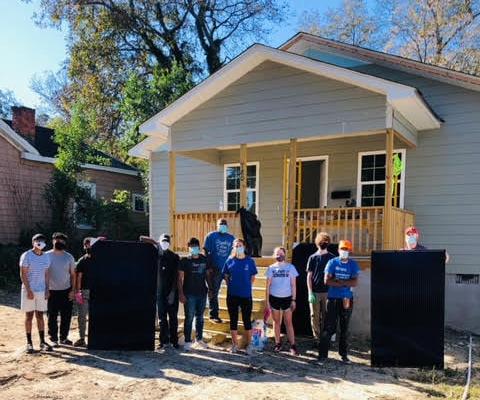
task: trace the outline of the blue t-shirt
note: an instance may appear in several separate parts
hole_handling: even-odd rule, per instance
[[[330,260],[327,264],[325,268],[325,274],[330,274],[335,278],[339,280],[349,280],[358,277],[359,271],[359,267],[356,261],[349,258],[346,263],[342,262],[339,257],[337,257]],[[350,287],[335,287],[329,286],[328,291],[328,298],[353,298],[353,293]]]
[[[213,231],[206,236],[205,241],[204,248],[205,248],[210,261],[213,267],[221,271],[228,257],[230,256],[234,239],[234,236],[228,233],[221,233],[217,231]]]
[[[227,292],[229,296],[236,296],[244,298],[252,298],[252,286],[251,277],[257,274],[257,269],[254,260],[249,257],[245,257],[244,259],[232,258],[227,258],[222,271],[222,275],[227,275],[229,276]]]

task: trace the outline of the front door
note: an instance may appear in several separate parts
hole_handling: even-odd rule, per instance
[[[322,185],[321,187],[322,179],[322,167],[325,161],[323,160],[299,160],[297,163],[297,179],[298,187],[296,195],[296,208],[304,209],[309,208],[321,208],[323,205],[321,200]]]

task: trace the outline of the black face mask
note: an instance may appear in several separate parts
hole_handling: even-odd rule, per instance
[[[329,244],[328,242],[321,242],[319,246],[321,250],[323,250],[327,249],[327,248]]]
[[[54,247],[57,250],[64,250],[66,248],[66,244],[62,242],[55,242]]]

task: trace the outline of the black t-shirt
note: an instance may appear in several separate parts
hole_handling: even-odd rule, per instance
[[[207,262],[207,258],[203,255],[199,255],[198,259],[191,256],[185,257],[180,260],[179,270],[184,272],[184,277],[183,290],[185,295],[200,296],[205,296],[208,290],[206,282],[207,278],[207,270],[211,268],[210,264]]]
[[[158,287],[160,291],[164,296],[168,296],[172,290],[177,290],[177,278],[180,258],[177,254],[170,250],[166,250],[159,254],[158,263]]]
[[[90,289],[89,274],[89,270],[92,263],[92,261],[91,256],[90,256],[86,254],[85,255],[81,257],[78,261],[76,265],[76,269],[77,273],[82,273],[81,284],[81,289]]]
[[[320,293],[324,293],[328,291],[328,286],[325,285],[324,280],[324,273],[326,265],[330,259],[336,258],[334,254],[328,252],[324,254],[320,254],[316,252],[309,257],[307,264],[307,271],[312,273],[312,288],[313,292]]]

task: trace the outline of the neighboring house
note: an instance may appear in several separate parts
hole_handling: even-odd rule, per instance
[[[45,187],[51,177],[57,152],[57,146],[53,140],[54,130],[35,125],[35,110],[24,107],[12,107],[13,115],[12,120],[0,120],[0,243],[14,243],[18,242],[21,230],[34,228],[36,223],[49,221],[50,209],[44,197]],[[84,165],[85,180],[79,183],[88,187],[94,197],[110,199],[115,189],[128,190],[132,195],[132,205],[136,208],[135,219],[139,224],[146,223],[147,219],[143,195],[144,191],[141,178],[138,171],[134,168],[102,153],[98,154],[109,160],[111,166],[105,166],[89,164]],[[77,228],[82,229],[92,228],[83,221],[77,223]]]
[[[200,236],[213,227],[216,216],[224,215],[231,219],[235,231],[239,224],[233,212],[242,204],[257,213],[262,223],[263,254],[270,255],[274,246],[284,243],[291,248],[296,242],[312,240],[316,232],[326,229],[335,239],[348,238],[354,241],[354,254],[367,257],[362,281],[357,291],[356,330],[367,329],[369,317],[369,253],[375,249],[396,249],[403,246],[404,228],[414,222],[421,230],[424,244],[430,248],[448,249],[452,261],[446,268],[446,319],[448,324],[480,333],[480,262],[476,251],[480,232],[480,78],[462,73],[306,34],[299,33],[278,49],[255,44],[175,102],[144,123],[140,130],[148,137],[129,152],[150,160],[150,234],[172,231],[176,248],[184,249],[187,236]],[[394,176],[392,164],[385,161],[395,154],[399,157],[404,171]]]

